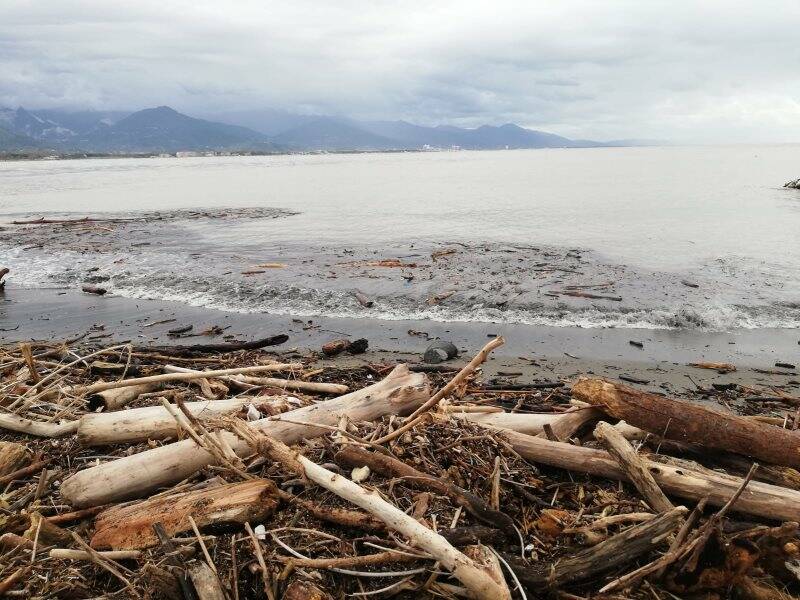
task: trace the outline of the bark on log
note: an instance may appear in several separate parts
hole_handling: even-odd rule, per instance
[[[87,396],[86,399],[89,409],[93,411],[103,407],[109,411],[114,411],[119,409],[138,398],[142,394],[155,391],[161,387],[161,382],[153,382],[102,391],[98,393]]]
[[[661,490],[644,462],[627,440],[609,424],[602,421],[595,426],[594,437],[600,441],[617,461],[630,480],[644,498],[651,509],[658,513],[669,512],[674,507]]]
[[[0,476],[4,476],[9,474],[30,464],[33,457],[32,453],[28,448],[21,444],[0,441]]]
[[[271,480],[257,479],[244,482],[164,496],[120,507],[112,507],[98,514],[95,520],[95,532],[89,544],[94,548],[110,548],[114,550],[130,550],[147,548],[158,545],[159,540],[153,529],[155,523],[161,522],[169,536],[192,529],[187,516],[192,516],[199,528],[215,524],[241,523],[261,520],[272,514],[279,504],[278,491]]]
[[[139,442],[151,439],[172,439],[177,437],[178,428],[174,418],[163,406],[152,406],[107,413],[93,413],[82,416],[78,422],[77,433],[79,442],[86,447]],[[283,397],[240,397],[235,399],[221,400],[211,400],[185,403],[184,405],[193,415],[202,420],[234,413],[251,404],[271,415],[275,415],[295,408]]]
[[[800,468],[800,432],[762,423],[743,417],[726,413],[685,401],[670,399],[637,390],[621,384],[598,378],[582,378],[573,387],[572,392],[575,397],[600,408],[609,415],[662,437],[683,442],[700,444],[706,447],[725,450],[757,458],[770,463]]]
[[[177,442],[81,471],[65,480],[61,488],[62,497],[74,507],[83,507],[140,497],[162,486],[174,484],[215,461],[210,454],[190,439]],[[329,430],[315,427],[314,423],[335,427],[343,415],[355,421],[373,420],[387,414],[405,414],[419,406],[430,394],[427,378],[422,374],[410,373],[406,366],[397,366],[383,381],[343,396],[291,411],[282,415],[252,422],[251,426],[287,443],[293,443],[300,439],[324,435]],[[249,451],[248,445],[230,434],[222,434],[235,451],[245,456]]]
[[[611,455],[604,451],[557,442],[506,430],[501,433],[511,444],[515,451],[528,460],[560,468],[627,482],[627,476]],[[708,505],[722,507],[742,485],[742,478],[728,475],[709,470],[693,469],[685,465],[675,466],[644,459],[645,464],[662,490],[667,494],[696,501],[708,497]],[[755,481],[751,481],[731,509],[737,512],[780,521],[800,521],[800,492],[793,490]]]

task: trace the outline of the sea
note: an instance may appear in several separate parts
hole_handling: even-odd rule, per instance
[[[800,145],[764,145],[242,156],[83,159],[0,162],[0,266],[10,267],[9,286],[78,289],[84,282],[104,286],[112,295],[175,301],[236,312],[526,324],[577,327],[729,330],[800,327],[800,190],[783,188],[784,182],[800,177]],[[12,220],[98,218],[82,224],[13,225]]]

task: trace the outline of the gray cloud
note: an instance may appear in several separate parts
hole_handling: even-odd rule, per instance
[[[42,107],[141,108],[165,103],[192,114],[270,106],[295,111],[341,114],[364,118],[403,118],[425,124],[446,122],[465,126],[509,121],[574,137],[599,139],[649,137],[691,141],[797,141],[800,137],[800,46],[795,42],[800,25],[800,3],[794,0],[747,3],[718,0],[694,1],[562,0],[558,2],[443,0],[436,2],[378,0],[373,2],[296,0],[287,2],[241,0],[225,3],[204,0],[118,3],[96,0],[35,2],[0,0],[0,105]]]

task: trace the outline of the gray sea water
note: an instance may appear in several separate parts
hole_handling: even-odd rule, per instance
[[[114,293],[130,297],[166,299],[242,312],[526,323],[565,326],[733,329],[800,326],[800,191],[781,188],[783,182],[800,176],[800,145],[768,146],[568,149],[481,152],[77,160],[0,163],[0,265],[12,268],[11,284],[31,287],[76,286],[85,281],[100,282]],[[142,217],[146,220],[102,224],[13,226],[10,220],[39,217]],[[356,288],[375,300],[371,308],[364,308],[352,294]],[[391,268],[367,262],[395,258],[404,266]],[[575,291],[605,298],[574,297]]]

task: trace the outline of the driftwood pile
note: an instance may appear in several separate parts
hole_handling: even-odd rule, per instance
[[[782,417],[742,415],[715,407],[753,392],[735,388],[695,390],[704,402],[664,397],[598,378],[502,387],[481,384],[481,365],[502,340],[497,337],[460,370],[366,363],[362,368],[313,367],[316,357],[270,353],[255,344],[240,348],[135,348],[124,344],[101,349],[36,343],[3,348],[0,360],[0,596],[26,598],[322,599],[351,597],[534,598],[788,598],[800,590],[800,440],[793,408]],[[800,401],[785,394],[777,399],[790,405]]]

